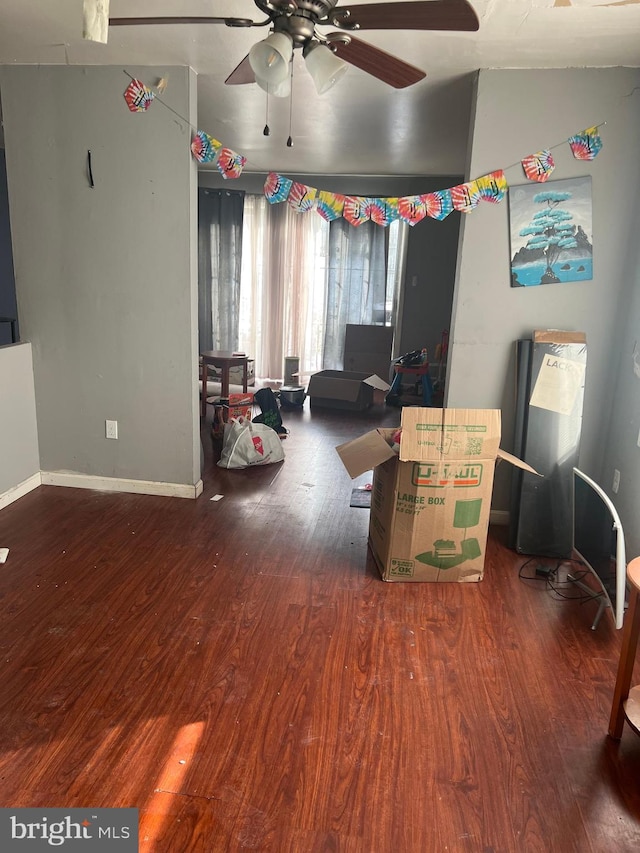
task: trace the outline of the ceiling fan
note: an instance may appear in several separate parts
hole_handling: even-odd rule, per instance
[[[468,0],[414,0],[410,2],[396,2],[392,0],[360,5],[339,5],[339,0],[254,0],[256,7],[268,17],[255,22],[251,18],[199,16],[109,18],[109,26],[176,24],[223,24],[231,28],[271,27],[270,35],[252,47],[250,52],[225,80],[226,84],[233,85],[257,82],[261,88],[276,96],[287,96],[290,91],[290,65],[294,49],[301,48],[306,65],[320,94],[328,90],[348,68],[348,64],[355,66],[397,89],[415,84],[426,76],[425,72],[374,46],[354,37],[353,32],[366,29],[391,30],[475,31],[480,27],[477,16]],[[339,30],[323,34],[316,27],[336,26]]]

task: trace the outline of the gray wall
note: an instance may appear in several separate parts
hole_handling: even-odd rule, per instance
[[[11,240],[11,235],[4,149],[0,147],[0,317],[11,318],[17,318],[17,311]],[[0,323],[0,346],[12,342],[12,332],[11,323]],[[16,340],[19,339],[18,323],[16,324],[17,336]]]
[[[27,344],[17,344],[0,347],[0,398],[1,404],[0,427],[0,497],[40,472],[31,346]]]
[[[426,346],[433,362],[436,344],[440,342],[442,330],[450,327],[456,266],[456,257],[460,220],[459,214],[454,213],[441,222],[427,218],[409,229],[401,326],[395,331],[394,352],[400,354]],[[287,177],[318,188],[343,194],[391,197],[419,194],[450,187],[460,182],[462,176],[440,176],[436,178],[392,176],[340,176],[298,175],[286,173]],[[262,194],[266,175],[249,174],[234,181],[232,187],[216,171],[199,171],[198,181],[200,186],[242,190]]]
[[[640,531],[638,523],[640,516],[640,243],[634,233],[637,229],[632,226],[640,220],[640,196],[636,197],[635,212],[631,214],[632,233],[627,244],[625,276],[627,291],[620,301],[616,335],[611,342],[611,359],[612,365],[610,386],[613,391],[613,401],[610,407],[610,423],[603,442],[603,455],[600,467],[594,469],[611,497],[620,515],[626,538],[628,560],[640,555]],[[621,471],[619,491],[615,495],[610,492],[614,469]],[[640,123],[637,119],[633,138],[640,139]],[[640,104],[636,102],[636,113],[640,113]],[[636,178],[636,189],[640,185]],[[636,93],[636,101],[640,100]]]
[[[16,284],[22,339],[32,342],[41,470],[192,486],[200,477],[200,449],[197,389],[196,169],[189,150],[190,123],[195,124],[195,75],[187,68],[127,69],[151,85],[161,75],[171,79],[163,99],[175,112],[155,102],[145,114],[130,113],[122,95],[129,82],[121,67],[5,66],[0,69]],[[105,440],[105,418],[119,421],[119,440]],[[95,187],[88,185],[87,151],[91,149]]]
[[[607,488],[611,487],[611,462],[605,471],[601,467],[607,435],[636,442],[639,424],[625,423],[612,406],[622,343],[625,347],[627,381],[619,393],[623,396],[633,385],[628,374],[632,332],[621,340],[621,324],[629,309],[633,283],[637,284],[637,202],[640,173],[636,142],[640,135],[640,69],[574,69],[568,70],[480,71],[468,175],[472,178],[502,167],[511,186],[527,183],[519,162],[524,156],[553,145],[556,169],[550,180],[592,175],[594,252],[594,280],[526,288],[510,288],[508,206],[484,204],[464,217],[461,231],[446,403],[450,406],[503,408],[503,447],[510,450],[513,434],[514,384],[514,341],[540,327],[586,331],[588,352],[580,465]],[[565,141],[572,133],[606,121],[601,131],[604,147],[593,162],[576,161]],[[497,473],[493,509],[507,510],[510,480],[506,464]],[[640,501],[628,514],[622,493],[619,502],[631,526],[640,511]],[[632,486],[624,471],[622,481],[626,490]],[[609,433],[610,412],[614,413]]]

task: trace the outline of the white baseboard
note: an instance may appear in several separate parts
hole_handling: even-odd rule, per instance
[[[41,474],[39,471],[16,486],[9,489],[0,495],[0,509],[2,509],[41,485]]]
[[[494,524],[498,525],[507,526],[509,523],[509,512],[504,510],[490,510],[490,524]]]
[[[62,472],[41,472],[41,481],[43,485],[49,485],[89,489],[103,491],[110,491],[196,499],[203,491],[203,483],[201,479],[194,485],[102,477]]]

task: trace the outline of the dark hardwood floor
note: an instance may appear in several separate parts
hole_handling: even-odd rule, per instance
[[[518,578],[525,558],[507,549],[505,528],[490,530],[485,579],[479,584],[383,584],[367,550],[368,510],[348,507],[352,485],[333,447],[375,425],[399,423],[399,411],[377,405],[363,415],[310,411],[307,401],[302,411],[282,412],[289,435],[282,465],[230,472],[216,467],[206,423],[204,430],[205,493],[196,501],[42,486],[0,512],[0,544],[11,550],[0,572],[2,690],[0,704],[0,806],[137,806],[140,811],[140,851],[176,853],[253,850],[280,853],[511,853],[604,853],[640,850],[640,739],[626,727],[620,744],[606,736],[621,638],[608,616],[591,632],[594,604],[560,600],[541,583]]]

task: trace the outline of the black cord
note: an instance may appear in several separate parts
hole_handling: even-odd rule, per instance
[[[90,188],[95,188],[95,184],[92,171],[92,157],[91,152],[89,149],[87,152],[87,165]]]
[[[548,582],[549,589],[559,600],[570,600],[579,601],[584,603],[600,596],[595,590],[593,596],[586,592],[582,592],[577,595],[568,595],[564,593],[562,587],[569,587],[576,581],[580,581],[588,572],[584,572],[578,577],[574,576],[572,580],[563,581],[556,584],[552,581]]]
[[[568,595],[563,592],[564,588],[570,587],[590,574],[589,570],[585,568],[580,572],[565,580],[559,580],[557,576],[561,565],[568,563],[576,563],[581,566],[585,566],[581,560],[570,558],[558,560],[555,567],[551,568],[545,573],[537,573],[531,574],[525,573],[526,567],[534,561],[538,561],[538,557],[530,557],[519,568],[519,578],[524,581],[544,584],[543,590],[551,593],[559,600],[573,600],[585,603],[601,596],[598,592],[594,591],[593,595],[583,591],[578,595]]]
[[[521,566],[519,570],[519,578],[522,580],[541,580],[538,577],[524,574],[524,570],[526,566],[530,564],[535,558],[532,557],[525,561]]]
[[[521,566],[519,570],[519,578],[524,581],[546,582],[551,575],[557,571],[558,566],[554,569],[550,569],[548,574],[539,574],[534,571],[534,574],[525,574],[524,571],[527,566],[534,561],[538,561],[538,557],[529,557]]]

